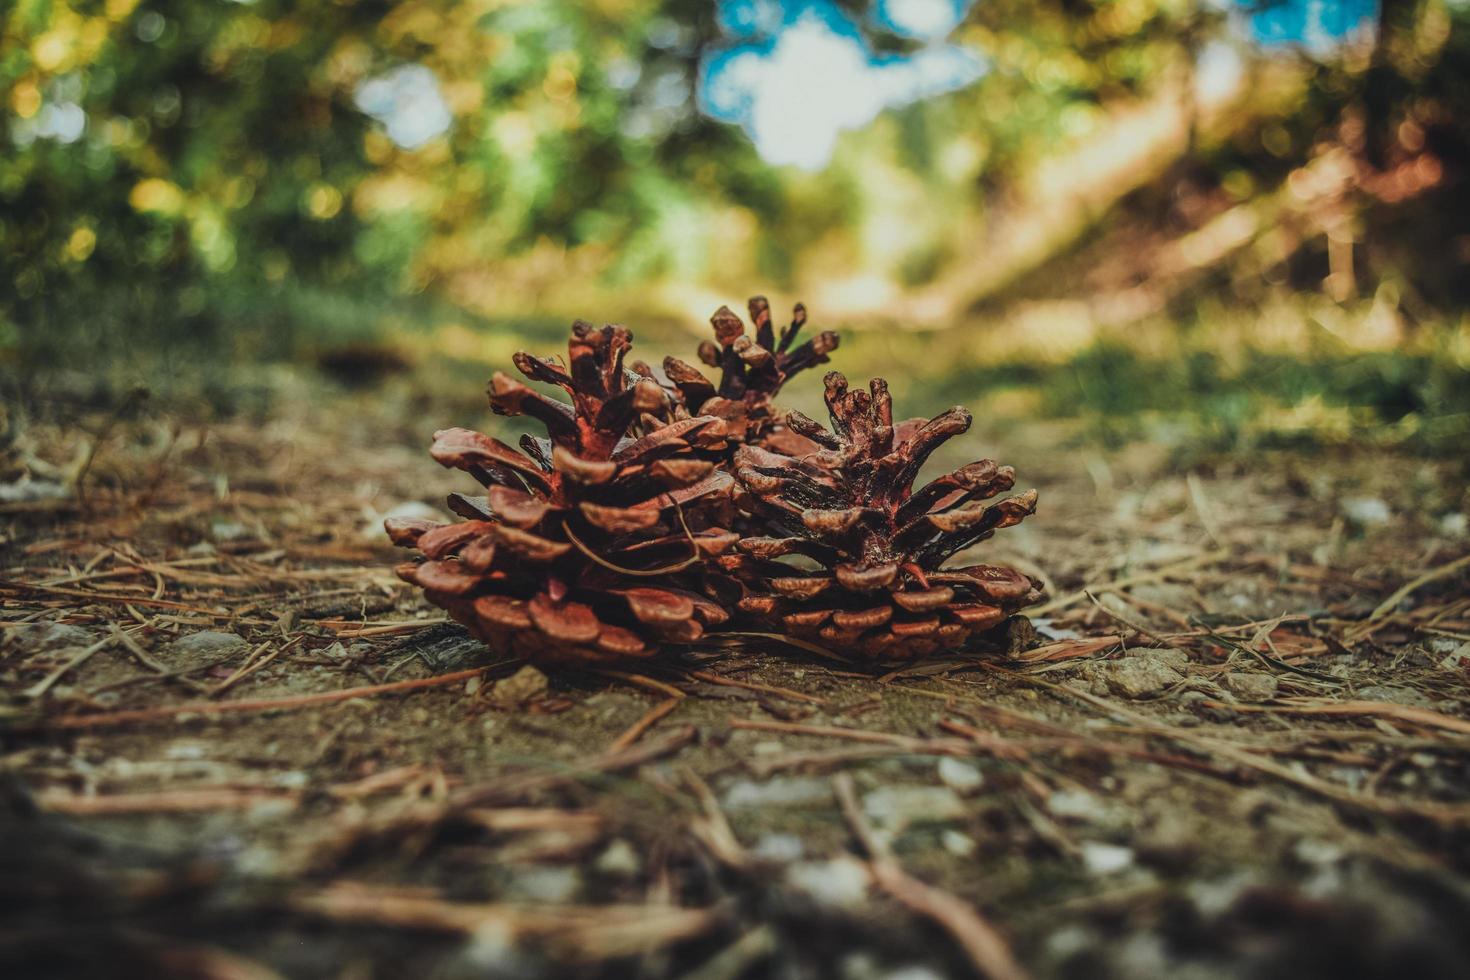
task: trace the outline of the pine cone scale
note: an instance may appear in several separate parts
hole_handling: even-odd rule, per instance
[[[450,508],[468,520],[458,524],[392,522],[388,528],[394,543],[417,548],[425,560],[400,566],[399,574],[487,643],[538,662],[575,661],[601,662],[651,655],[670,642],[692,642],[729,616],[720,604],[702,596],[705,557],[730,549],[736,537],[713,521],[733,480],[714,465],[725,445],[723,422],[710,416],[665,422],[672,409],[664,390],[648,378],[623,368],[631,337],[622,327],[595,328],[580,322],[574,326],[565,370],[554,359],[517,355],[514,363],[529,380],[558,386],[570,395],[570,403],[550,398],[500,373],[489,383],[490,408],[500,415],[526,415],[545,426],[546,438],[522,437],[520,452],[494,438],[462,428],[437,432],[430,454],[443,465],[468,472],[489,489],[483,499],[452,495]]]
[[[796,305],[791,326],[783,330],[779,345],[776,340],[768,303],[764,297],[753,297],[747,304],[754,336],[747,335],[744,322],[727,306],[722,306],[710,319],[716,342],[703,341],[698,348],[700,362],[721,372],[718,382],[710,380],[698,369],[674,357],[665,358],[664,369],[689,414],[715,415],[727,422],[731,440],[737,443],[758,442],[770,435],[786,431],[783,416],[771,405],[774,397],[792,376],[827,360],[827,354],[838,346],[837,334],[828,331],[792,352],[788,348],[806,319],[804,306]]]
[[[745,539],[725,564],[748,588],[741,609],[792,633],[876,659],[913,658],[960,648],[1040,596],[1038,585],[1020,572],[995,566],[942,570],[940,564],[958,551],[1029,515],[1036,508],[1034,491],[992,504],[982,502],[1014,485],[1014,471],[986,460],[967,465],[915,490],[912,481],[938,446],[971,428],[971,414],[957,407],[930,419],[893,424],[891,395],[881,381],[853,391],[843,376],[834,372],[824,380],[832,434],[820,440],[807,423],[796,422],[796,430],[828,448],[794,457],[747,445],[735,454],[736,502],[752,521],[765,524],[766,534]],[[820,567],[800,577],[777,574],[778,558],[800,554]]]
[[[540,489],[549,490],[549,483],[545,474],[536,464],[505,443],[471,430],[456,428],[436,431],[430,452],[432,457],[442,465],[470,472],[484,487],[497,483],[513,487],[521,486],[518,476],[536,484]]]
[[[649,657],[672,644],[694,643],[738,614],[743,627],[769,628],[875,660],[910,659],[961,649],[1041,596],[1037,582],[1012,568],[980,564],[945,569],[950,558],[1035,513],[1034,490],[997,500],[1016,484],[1013,469],[980,459],[915,488],[918,472],[944,442],[968,431],[974,419],[964,408],[894,423],[892,395],[881,378],[855,389],[836,371],[823,378],[830,429],[799,413],[778,411],[771,401],[792,375],[826,361],[839,339],[827,330],[797,345],[808,313],[797,303],[790,324],[777,331],[763,296],[748,301],[750,329],[726,306],[710,318],[715,340],[699,344],[699,362],[721,370],[717,382],[678,358],[664,359],[667,388],[643,361],[628,361],[632,335],[623,327],[574,322],[565,360],[518,353],[513,362],[527,380],[565,393],[555,398],[497,371],[486,388],[493,412],[539,421],[545,436],[521,435],[518,450],[490,436],[457,427],[436,432],[430,454],[444,466],[464,471],[485,488],[483,497],[451,493],[448,504],[462,522],[390,520],[385,525],[392,542],[420,553],[396,571],[487,644],[536,662],[600,662]]]

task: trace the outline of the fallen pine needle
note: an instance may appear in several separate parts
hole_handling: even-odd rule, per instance
[[[679,699],[685,697],[685,692],[665,683],[644,675],[608,668],[592,668],[592,672],[605,676],[614,678],[636,686],[662,693],[672,698]]]
[[[375,626],[361,627],[354,624],[339,624],[328,622],[321,622],[317,624],[332,630],[338,638],[357,638],[406,634],[449,623],[447,616],[434,619],[418,620],[412,622],[387,624]]]
[[[968,743],[960,740],[932,740],[878,731],[765,720],[730,718],[731,728],[737,729],[839,738],[855,741],[882,744],[917,750],[932,751],[936,749],[958,750],[964,754],[970,754],[971,749]]]
[[[872,831],[859,807],[851,775],[842,772],[833,778],[833,786],[843,813],[853,833],[868,855],[868,863],[874,882],[893,898],[916,913],[934,921],[954,938],[979,974],[992,980],[1025,980],[1029,975],[1014,956],[1004,938],[975,908],[953,894],[925,883],[906,872],[883,841]]]
[[[262,645],[250,654],[245,663],[222,682],[207,693],[210,698],[220,697],[231,688],[247,677],[257,672],[300,643],[305,637],[299,634],[257,662],[256,658],[268,643]]]
[[[1123,719],[1141,730],[1173,740],[1207,756],[1211,755],[1274,777],[1322,798],[1391,817],[1424,819],[1446,826],[1463,826],[1470,823],[1470,806],[1460,803],[1398,801],[1356,792],[1258,756],[1242,747],[1219,740],[1200,736],[1178,727],[1158,723],[1115,702],[1108,701],[1069,685],[1052,683],[1028,674],[1013,671],[994,665],[987,665],[986,669],[1083,702],[1104,713]]]
[[[48,729],[69,729],[107,727],[132,723],[165,720],[188,714],[209,715],[296,709],[388,693],[416,690],[453,684],[478,676],[494,667],[477,668],[425,678],[279,698],[223,702],[194,702],[158,708],[66,716],[53,719],[37,727]]]
[[[339,882],[325,888],[296,895],[289,903],[296,910],[333,921],[469,935],[491,932],[511,941],[535,941],[566,960],[588,962],[646,953],[705,934],[725,921],[726,911],[722,907],[686,908],[671,906],[622,904],[597,906],[560,905],[542,906],[448,901],[425,889],[406,889],[355,882]]]
[[[64,790],[45,791],[39,794],[37,801],[42,810],[79,816],[193,812],[248,809],[265,802],[286,803],[292,808],[299,804],[300,795],[293,792],[223,788],[202,788],[197,789],[110,795],[75,794]]]
[[[58,588],[35,585],[12,580],[0,579],[0,588],[10,589],[84,599],[90,602],[122,604],[129,604],[180,611],[201,613],[216,619],[230,616],[228,612],[184,603],[133,595],[124,595],[101,593],[84,590]]]
[[[1027,614],[1033,617],[1042,616],[1071,606],[1086,600],[1089,592],[1112,592],[1138,585],[1161,581],[1185,572],[1226,560],[1230,557],[1229,551],[1221,549],[1194,556],[1185,560],[1112,581],[1090,584],[1076,591],[1054,599],[1040,606],[1028,609]]]
[[[1384,702],[1349,700],[1350,701],[1300,704],[1254,705],[1236,704],[1214,701],[1200,702],[1208,707],[1225,709],[1243,713],[1274,713],[1304,716],[1353,717],[1377,717],[1464,734],[1470,734],[1470,721],[1427,709]]]
[[[1372,632],[1378,622],[1388,616],[1402,601],[1419,588],[1429,583],[1453,574],[1460,569],[1470,564],[1470,553],[1457,559],[1423,573],[1402,586],[1376,607],[1365,621],[1351,632],[1353,640],[1364,638]]]
[[[740,870],[750,867],[750,858],[724,815],[714,794],[707,784],[691,768],[683,767],[681,773],[687,786],[699,802],[702,813],[691,818],[690,827],[691,831],[715,857],[728,867]]]
[[[1014,656],[1014,660],[1022,662],[1032,662],[1055,661],[1083,657],[1109,650],[1122,642],[1122,635],[1107,635],[1099,637],[1074,640],[1063,640],[1037,647]]]
[[[651,709],[620,735],[609,747],[609,752],[618,752],[628,748],[659,721],[671,713],[679,704],[682,698],[670,698]]]
[[[69,672],[83,664],[98,652],[115,642],[116,638],[115,634],[101,639],[82,650],[73,657],[59,666],[44,678],[22,692],[27,698],[42,698],[51,687]]]
[[[827,704],[827,699],[786,688],[754,682],[742,681],[725,677],[703,670],[691,672],[689,676],[715,685],[734,687],[773,695],[792,700],[815,704]]]
[[[780,633],[743,631],[730,631],[706,636],[695,642],[708,645],[714,645],[718,642],[723,643],[732,640],[737,642],[743,639],[763,639],[777,642],[812,653],[822,658],[848,664],[852,661],[814,643]]]
[[[531,772],[502,777],[491,782],[463,787],[452,795],[449,807],[466,808],[482,806],[495,801],[518,798],[589,777],[623,772],[676,753],[696,740],[700,731],[693,725],[684,725],[654,739],[614,752],[608,752],[596,758],[558,772]]]
[[[344,799],[357,799],[369,796],[375,793],[398,789],[415,780],[423,779],[431,771],[421,764],[411,764],[376,773],[352,782],[329,787],[326,792],[335,798]]]

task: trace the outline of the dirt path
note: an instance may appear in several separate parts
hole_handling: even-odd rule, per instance
[[[28,430],[12,453],[10,493],[1,506],[0,793],[0,963],[14,976],[354,977],[617,976],[916,978],[981,973],[1008,977],[1462,976],[1470,971],[1470,696],[1470,556],[1463,478],[1448,465],[1380,454],[1214,460],[1179,472],[1162,449],[1104,451],[1042,427],[1009,432],[1003,457],[1042,492],[1042,512],[999,544],[1006,558],[1048,578],[1051,598],[1009,654],[878,671],[751,637],[687,651],[647,673],[543,673],[506,663],[446,623],[390,574],[397,556],[377,532],[384,513],[432,506],[456,483],[424,457],[424,413],[342,402],[302,409],[308,415],[204,426],[166,417],[114,426],[91,459],[80,431],[102,432],[106,418]]]

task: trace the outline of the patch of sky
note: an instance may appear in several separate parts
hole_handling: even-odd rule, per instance
[[[447,132],[452,124],[452,115],[442,95],[437,78],[429,68],[416,64],[406,64],[362,82],[355,91],[355,103],[360,110],[381,124],[392,141],[401,148],[411,150],[421,147]]]
[[[48,85],[39,109],[29,118],[14,117],[10,130],[12,142],[20,146],[27,146],[39,139],[49,140],[59,144],[73,144],[84,135],[89,118],[81,104],[86,88],[83,76],[78,73],[69,73],[55,79]]]
[[[966,87],[984,75],[989,65],[976,51],[944,41],[963,18],[973,0],[878,0],[865,26],[829,0],[720,0],[716,19],[733,44],[708,52],[700,64],[699,107],[713,118],[743,126],[762,157],[770,163],[818,171],[830,161],[840,132],[868,125],[880,112]],[[877,54],[863,33],[864,26],[922,42],[911,54]]]
[[[879,0],[875,5],[873,20],[876,25],[894,34],[919,40],[934,41],[947,37],[962,21],[971,4],[962,0]]]
[[[1316,55],[1330,54],[1343,44],[1373,35],[1380,11],[1380,0],[1237,0],[1237,5],[1245,14],[1249,39],[1264,47],[1297,47]]]

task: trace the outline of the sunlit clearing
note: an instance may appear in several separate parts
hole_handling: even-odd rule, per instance
[[[742,124],[765,161],[816,170],[830,162],[840,132],[869,124],[881,111],[964,87],[985,74],[986,63],[974,53],[954,45],[933,42],[910,56],[877,56],[846,13],[827,2],[782,7],[741,2],[723,5],[721,22],[740,37],[766,37],[715,52],[702,65],[701,105],[705,112],[718,119]],[[881,6],[879,26],[895,32],[932,39],[941,37],[956,25],[964,9],[950,0],[891,0]]]
[[[1197,56],[1194,77],[1196,102],[1206,106],[1218,105],[1233,97],[1239,92],[1245,73],[1245,64],[1238,50],[1227,41],[1211,41],[1204,45]]]

